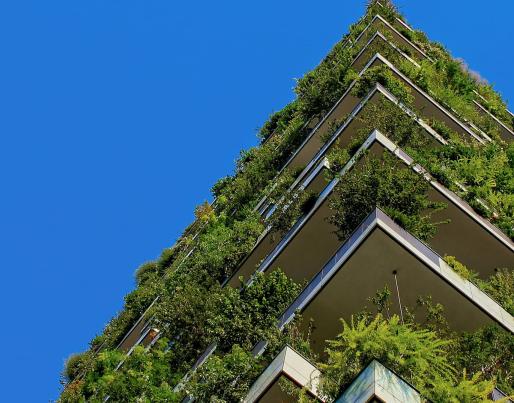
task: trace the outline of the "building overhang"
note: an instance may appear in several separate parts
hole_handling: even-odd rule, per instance
[[[305,167],[299,177],[300,178],[310,171],[334,146],[343,147],[347,146],[353,139],[358,130],[363,127],[359,118],[366,105],[373,104],[378,104],[381,100],[385,100],[394,104],[421,126],[425,130],[427,137],[431,142],[434,147],[447,144],[446,140],[442,137],[424,121],[416,116],[415,112],[399,101],[393,94],[380,84],[378,82],[357,105],[343,123],[324,144],[318,137],[327,133],[322,131],[309,139],[304,148],[300,150],[292,161],[293,165],[304,163],[310,156],[310,160]]]
[[[351,45],[353,47],[364,44],[374,32],[381,31],[389,34],[394,42],[398,45],[408,49],[417,60],[432,60],[423,51],[403,35],[396,29],[383,17],[377,14]]]
[[[514,261],[514,243],[496,227],[480,216],[465,202],[455,194],[431,178],[421,166],[414,164],[414,160],[376,129],[341,171],[339,176],[332,180],[321,193],[312,209],[298,220],[291,229],[280,241],[266,248],[270,244],[257,245],[228,282],[231,286],[239,286],[239,275],[248,278],[256,271],[263,272],[280,267],[288,276],[299,282],[309,281],[341,244],[335,233],[336,228],[326,220],[331,214],[328,201],[333,197],[333,190],[346,173],[359,163],[365,150],[379,156],[385,152],[392,153],[405,165],[406,169],[413,169],[421,174],[431,185],[428,195],[433,201],[442,201],[447,204],[447,208],[433,215],[434,223],[450,219],[449,223],[442,225],[429,243],[441,256],[449,255],[454,256],[460,261],[476,271],[484,278],[493,274],[496,268],[510,267]]]
[[[289,380],[300,388],[306,390],[310,396],[320,401],[317,390],[320,374],[319,370],[307,360],[290,347],[286,346],[268,366],[254,383],[243,402],[248,403],[263,402],[261,403],[282,402],[295,402],[294,398],[283,391],[279,384],[282,378]]]
[[[357,80],[355,80],[327,114],[318,122],[295,152],[286,163],[282,169],[300,167],[308,163],[324,145],[322,140],[330,130],[333,123],[346,117],[354,115],[361,109],[370,96],[370,93],[361,99],[351,94]],[[491,139],[478,129],[473,130],[463,123],[417,86],[384,57],[377,52],[368,62],[358,75],[361,76],[370,68],[381,65],[387,66],[398,79],[411,89],[414,100],[414,105],[417,110],[422,111],[422,115],[417,120],[428,119],[436,119],[445,123],[448,127],[466,138],[471,138],[483,144]],[[383,93],[387,93],[388,98],[394,98],[398,102],[394,96],[382,86],[379,86]]]
[[[425,122],[421,119],[410,109],[398,100],[393,94],[380,84],[378,82],[356,106],[346,119],[325,143],[322,143],[321,138],[327,134],[326,130],[315,131],[308,137],[304,143],[292,157],[282,170],[289,168],[299,167],[304,165],[305,167],[291,186],[290,190],[296,188],[304,181],[307,176],[312,175],[320,164],[320,160],[324,158],[331,149],[335,146],[343,147],[349,144],[358,130],[362,128],[362,122],[358,119],[363,111],[366,105],[373,104],[377,104],[382,100],[391,102],[399,108],[421,126],[427,132],[427,137],[431,142],[435,146],[447,144],[446,140],[441,136]],[[259,202],[255,208],[261,215],[265,215],[269,211],[270,205],[267,201],[267,197],[265,195]]]
[[[371,37],[366,44],[357,55],[354,59],[351,65],[352,68],[359,71],[363,68],[370,59],[376,52],[376,48],[380,45],[393,51],[406,60],[411,62],[416,67],[420,68],[420,65],[413,59],[404,52],[396,45],[389,40],[383,33],[377,30]]]
[[[453,114],[441,105],[429,95],[415,84],[389,61],[378,52],[368,63],[361,73],[361,75],[369,68],[381,65],[387,66],[396,78],[403,82],[411,91],[414,98],[414,105],[416,109],[422,111],[423,117],[436,119],[442,121],[451,129],[465,137],[469,136],[481,143],[484,143],[491,140],[488,136],[479,129],[472,125],[473,129],[469,127],[460,120]]]
[[[314,154],[322,145],[321,139],[327,132],[330,128],[333,122],[353,113],[366,98],[361,99],[352,95],[352,90],[356,82],[355,80],[331,109],[320,121],[315,124],[311,123],[311,131],[300,147],[296,151],[290,159],[286,163],[283,168],[290,167],[297,167],[308,162]],[[373,45],[379,41],[383,41],[384,45],[395,51],[418,67],[420,66],[392,43],[380,32],[375,32],[370,39],[353,60],[350,66],[360,71],[361,76],[369,67],[365,65],[376,58],[376,53],[373,53]],[[311,157],[304,157],[304,155],[310,155]]]
[[[262,260],[271,253],[276,248],[280,245],[284,237],[274,233],[271,227],[267,227],[257,240],[253,248],[245,257],[240,264],[237,270],[230,277],[225,280],[224,285],[229,284],[234,287],[240,286],[240,276],[246,281],[251,277]],[[327,183],[325,177],[328,166],[328,161],[324,159],[306,176],[302,176],[302,179],[297,186],[292,186],[292,189],[299,187],[307,192],[312,192],[319,195],[326,187]],[[260,210],[265,219],[270,217],[275,211],[275,206],[264,202]]]
[[[346,389],[339,398],[335,400],[335,403],[357,403],[380,402],[394,403],[398,402],[407,403],[420,403],[423,401],[419,393],[415,388],[393,372],[377,361],[373,360],[355,379]]]
[[[288,191],[291,192],[297,189],[302,189],[315,194],[318,194],[325,188],[326,184],[325,176],[330,166],[328,159],[323,157],[321,161],[317,160],[317,165],[313,166],[313,169],[303,170],[291,185]],[[264,196],[258,204],[255,209],[263,217],[268,219],[275,210],[275,205],[268,201],[268,197]]]
[[[252,386],[247,395],[243,400],[244,403],[292,403],[297,401],[295,397],[282,390],[280,383],[282,379],[287,380],[298,387],[298,391],[303,390],[312,398],[320,402],[327,401],[320,394],[318,387],[321,374],[316,367],[290,347],[286,346],[266,368]],[[354,379],[334,402],[339,403],[375,403],[379,402],[394,403],[420,403],[424,401],[416,388],[401,377],[376,360],[372,360]],[[506,395],[496,388],[490,397],[493,401],[505,399]]]
[[[323,354],[326,340],[334,339],[342,330],[340,319],[350,321],[353,315],[361,311],[365,306],[369,306],[369,299],[386,286],[391,290],[396,290],[397,282],[402,306],[396,297],[392,298],[391,313],[402,314],[402,309],[415,307],[419,296],[431,296],[434,303],[440,303],[444,306],[446,319],[451,328],[456,331],[472,331],[487,324],[496,323],[514,334],[514,318],[492,299],[470,282],[462,278],[452,270],[444,260],[430,248],[403,229],[379,209],[375,209],[359,226],[348,240],[341,245],[331,258],[322,268],[280,319],[278,327],[282,328],[293,319],[297,312],[301,312],[303,326],[309,326],[310,319],[314,320],[314,328],[310,335],[311,344],[317,353]]]
[[[297,399],[283,391],[279,383],[284,378],[296,385],[299,390],[303,389],[312,398],[320,402],[327,401],[319,395],[318,385],[321,374],[316,367],[290,347],[286,346],[268,366],[254,383],[243,401],[245,403],[293,403]],[[418,403],[422,401],[419,393],[414,387],[376,360],[373,360],[362,370],[335,401],[337,403],[399,402],[408,403]]]

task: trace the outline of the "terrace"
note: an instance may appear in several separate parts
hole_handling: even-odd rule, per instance
[[[343,119],[347,116],[356,114],[358,111],[368,99],[369,95],[361,99],[351,94],[356,82],[354,81],[335,105],[316,126],[284,166],[283,169],[288,168],[295,168],[303,166],[309,162],[324,145],[323,138],[329,133],[333,123]],[[361,76],[369,69],[381,65],[385,65],[391,70],[395,77],[401,80],[411,90],[414,97],[414,107],[421,112],[423,119],[436,119],[444,123],[451,129],[460,134],[465,138],[471,137],[480,143],[485,143],[486,140],[478,135],[472,129],[465,125],[422,90],[415,85],[383,56],[378,53],[371,58],[367,64],[359,74]]]
[[[386,48],[388,51],[395,52],[400,56],[405,59],[409,61],[414,65],[419,68],[420,66],[417,62],[410,57],[397,46],[393,43],[383,34],[379,31],[376,31],[362,49],[357,55],[353,61],[351,65],[352,68],[359,71],[363,68],[370,59],[376,52],[376,49],[382,48],[382,52]]]
[[[491,323],[498,323],[510,332],[514,332],[514,318],[494,301],[470,282],[460,277],[430,248],[401,228],[379,209],[375,209],[361,224],[347,241],[343,243],[312,280],[296,300],[286,311],[278,323],[281,329],[293,319],[297,312],[301,313],[304,327],[309,326],[310,319],[314,320],[315,327],[311,334],[311,342],[314,350],[323,356],[325,341],[335,338],[341,329],[340,318],[349,321],[353,315],[369,304],[368,298],[387,285],[389,289],[398,291],[398,299],[392,305],[390,313],[402,315],[406,307],[415,307],[418,297],[430,295],[435,303],[441,303],[445,309],[445,315],[451,329],[458,331],[471,331]]]
[[[396,29],[385,19],[377,14],[363,31],[350,46],[353,47],[363,45],[377,30],[387,34],[398,46],[407,51],[417,60],[421,61],[426,59],[431,60],[423,51],[403,35]],[[401,23],[402,26],[407,25],[402,22]]]
[[[405,168],[413,169],[423,174],[431,186],[427,196],[434,201],[444,201],[448,207],[432,217],[435,222],[450,219],[449,223],[443,225],[429,243],[441,256],[452,255],[485,278],[494,273],[497,267],[510,267],[514,262],[514,245],[511,240],[493,225],[473,211],[462,199],[429,177],[420,166],[413,164],[413,160],[384,135],[375,130],[364,143],[361,148],[340,172],[340,176],[331,181],[323,191],[310,211],[299,219],[289,232],[275,246],[268,244],[257,244],[228,282],[235,287],[239,285],[239,275],[247,279],[256,271],[263,272],[280,267],[288,276],[299,282],[312,279],[316,272],[335,252],[342,243],[334,233],[336,228],[326,220],[332,214],[328,204],[333,194],[333,190],[340,180],[344,180],[344,174],[358,164],[365,150],[377,157],[385,152],[394,154]]]
[[[320,171],[320,167],[327,168],[328,166],[325,156],[335,147],[346,147],[364,125],[361,119],[366,117],[362,114],[367,105],[379,105],[383,100],[391,102],[413,119],[425,130],[428,138],[434,147],[440,144],[447,144],[447,142],[436,132],[422,120],[416,117],[415,113],[400,102],[385,88],[381,84],[377,84],[362,100],[344,122],[334,133],[331,137],[314,155],[314,156],[302,171],[289,189],[291,191],[298,187],[306,177],[316,176],[316,180],[315,188],[321,190],[319,187],[323,182],[323,172]],[[267,196],[264,196],[257,205],[255,209],[263,216],[268,218],[273,211],[273,205],[268,201]]]

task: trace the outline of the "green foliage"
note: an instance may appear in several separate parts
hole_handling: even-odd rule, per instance
[[[443,307],[439,304],[433,304],[430,297],[419,297],[417,307],[404,307],[405,324],[395,315],[390,315],[390,290],[386,287],[369,300],[376,307],[377,313],[373,314],[367,309],[355,315],[349,323],[342,321],[343,330],[335,339],[327,342],[326,358],[317,366],[322,369],[321,392],[329,399],[336,397],[351,383],[358,374],[374,358],[411,383],[427,398],[435,402],[485,401],[496,384],[503,390],[511,394],[513,390],[513,368],[512,353],[514,349],[514,339],[510,332],[493,325],[462,334],[452,333],[447,327]],[[287,389],[295,396],[299,393]]]
[[[499,141],[499,128],[492,118],[478,111],[477,107],[473,104],[475,83],[471,77],[463,71],[461,64],[454,60],[449,59],[447,60],[439,60],[435,63],[426,60],[421,63],[421,68],[417,68],[407,61],[403,61],[398,65],[402,71],[422,89],[431,95],[440,103],[459,117],[465,121],[471,121],[491,137]]]
[[[402,169],[395,157],[385,153],[381,159],[370,155],[363,156],[358,165],[343,176],[333,192],[335,196],[330,201],[329,206],[332,211],[329,221],[336,226],[338,235],[341,240],[345,240],[364,218],[377,206],[384,210],[389,216],[410,232],[419,238],[425,240],[433,236],[436,230],[436,225],[431,221],[430,217],[433,212],[441,209],[443,205],[429,201],[426,196],[430,185],[422,176],[407,168]]]
[[[514,269],[500,268],[502,269],[496,269],[494,274],[485,280],[480,278],[477,272],[467,267],[452,256],[446,256],[444,259],[453,270],[463,278],[473,283],[486,293],[501,306],[512,315],[514,315]]]
[[[464,279],[473,282],[477,280],[478,274],[473,271],[469,269],[455,258],[454,256],[445,256],[444,259],[447,264],[460,276]]]
[[[411,91],[400,79],[396,78],[389,67],[385,65],[379,65],[379,66],[368,68],[365,73],[360,76],[357,81],[352,90],[353,95],[360,97],[364,96],[378,83],[385,87],[399,100],[407,105],[411,105],[414,99],[411,93]]]
[[[213,187],[213,191],[217,198],[219,210],[224,210],[231,215],[235,212],[241,215],[245,208],[252,207],[277,173],[296,148],[300,145],[307,133],[305,128],[306,120],[298,113],[287,115],[289,121],[280,121],[280,126],[275,129],[281,132],[271,138],[262,145],[243,152],[236,164],[236,172],[234,176],[224,178]]]
[[[282,132],[286,129],[289,123],[293,118],[298,109],[298,102],[295,101],[285,106],[282,110],[281,110],[271,115],[271,116],[261,129],[258,135],[262,142],[266,141],[273,133]]]
[[[374,129],[378,130],[389,138],[397,145],[407,150],[425,148],[434,145],[435,140],[433,140],[423,127],[418,124],[415,120],[395,104],[381,96],[379,102],[367,103],[361,113],[358,115],[357,120],[360,124],[356,138],[352,143],[356,143],[360,145],[371,133]]]
[[[307,74],[302,78],[298,80],[295,90],[299,101],[299,109],[303,116],[314,116],[319,115],[329,110],[337,100],[341,97],[345,90],[358,74],[352,70],[348,70],[352,61],[352,55],[344,45],[344,42],[339,42],[317,68]]]
[[[289,190],[291,186],[300,174],[304,167],[299,167],[298,169],[292,170],[287,168],[266,188],[264,192],[266,199],[266,203],[273,204],[277,204],[285,197],[285,193]]]
[[[60,402],[76,402],[80,401],[101,402],[109,395],[110,400],[118,402],[127,401],[152,402],[180,402],[180,397],[172,391],[173,386],[178,379],[172,373],[168,364],[169,358],[173,353],[167,349],[167,342],[162,340],[148,352],[142,347],[136,347],[130,356],[128,356],[121,367],[117,369],[119,363],[124,356],[121,352],[109,350],[100,353],[95,362],[95,368],[83,380],[61,397]]]
[[[185,265],[191,272],[196,271],[200,272],[204,271],[215,280],[222,281],[225,277],[230,276],[242,258],[250,251],[258,237],[264,229],[257,212],[245,213],[246,216],[244,220],[232,220],[222,217],[211,222],[208,227],[200,236],[195,249],[195,253],[190,257]]]
[[[276,206],[275,212],[268,218],[267,223],[270,227],[272,232],[281,237],[287,232],[300,217],[308,213],[315,203],[318,195],[300,188],[292,191],[286,192],[285,197],[279,200]]]
[[[396,17],[403,20],[403,16],[399,13],[397,8],[391,0],[369,0],[367,5],[367,9],[366,14],[371,15],[379,14],[394,24]]]
[[[511,333],[494,325],[490,325],[475,332],[460,335],[454,349],[455,362],[458,368],[465,368],[470,373],[482,373],[485,379],[496,381],[499,388],[510,395],[514,395],[514,360],[512,359],[514,351],[514,338]]]
[[[499,94],[495,92],[491,85],[482,83],[484,84],[478,86],[477,91],[481,96],[482,98],[478,97],[478,102],[504,123],[512,129],[514,126],[514,117],[510,115],[508,111],[507,106]]]
[[[158,273],[158,265],[154,262],[147,262],[140,266],[137,270],[135,276],[137,285],[139,286],[143,285],[155,277]]]
[[[429,394],[433,402],[457,403],[468,402],[481,402],[488,401],[491,394],[494,388],[494,382],[482,379],[482,375],[477,373],[468,378],[466,371],[463,372],[462,376],[458,383],[454,384],[444,381],[444,380],[435,382],[433,389],[430,390]]]
[[[210,324],[213,328],[218,340],[218,349],[228,351],[233,344],[237,344],[248,349],[252,348],[254,344],[261,340],[266,339],[268,334],[274,331],[274,327],[278,318],[300,292],[301,287],[288,278],[282,271],[276,270],[268,274],[257,274],[250,285],[243,285],[240,291],[227,287],[215,302],[218,311],[216,316],[211,319]]]
[[[205,364],[200,367],[194,374],[186,389],[189,394],[201,402],[240,402],[246,395],[253,381],[258,375],[262,368],[257,359],[254,358],[251,353],[235,344],[229,353],[222,357],[215,355],[210,357]]]
[[[156,322],[169,338],[176,341],[174,345],[175,356],[172,365],[177,368],[187,367],[215,340],[218,345],[218,351],[228,352],[233,344],[249,349],[261,339],[265,339],[268,333],[272,331],[278,317],[300,292],[300,287],[287,277],[279,269],[267,275],[259,274],[255,278],[251,286],[245,285],[240,291],[229,287],[223,288],[218,284],[200,285],[195,278],[183,278],[172,290],[171,288],[161,297],[155,315]]]
[[[195,208],[195,213],[194,211],[196,221],[201,223],[204,224],[208,223],[209,221],[215,219],[215,213],[213,207],[206,200],[205,202],[199,205]]]
[[[263,190],[278,170],[277,152],[277,148],[280,144],[280,137],[274,137],[260,147],[254,147],[242,154],[241,158],[238,160],[236,174],[229,180],[225,178],[223,191],[218,194],[223,197],[223,204],[220,209],[231,209],[240,210],[242,207],[255,200],[259,190]]]
[[[312,396],[308,393],[308,389],[305,387],[301,388],[295,383],[287,377],[283,376],[279,378],[279,385],[280,389],[288,395],[292,397],[299,403],[316,403],[320,401]]]
[[[431,139],[430,135],[415,120],[399,107],[383,97],[376,102],[369,102],[365,104],[362,110],[355,119],[359,126],[358,130],[353,135],[348,145],[343,148],[335,146],[328,152],[327,157],[330,163],[330,171],[329,178],[332,179],[344,166],[358,150],[368,136],[375,130],[379,131],[405,150],[416,150],[433,145],[435,140]],[[327,135],[327,141],[342,123],[338,123],[331,132],[330,136]]]
[[[492,298],[496,301],[507,311],[512,315],[514,315],[514,268],[504,268],[496,271],[497,272],[486,281],[477,281],[477,285]]]
[[[399,26],[395,26],[405,37],[414,43],[436,62],[424,61],[420,72],[411,65],[404,64],[408,71],[421,79],[417,84],[428,90],[436,89],[433,95],[442,96],[439,101],[458,108],[454,108],[462,117],[476,122],[482,119],[476,112],[471,101],[475,99],[504,123],[512,128],[514,124],[512,116],[508,113],[506,105],[499,94],[492,87],[479,76],[468,68],[462,60],[452,58],[447,49],[439,43],[430,41],[422,31],[411,31]],[[466,101],[459,106],[459,101],[451,93]],[[390,21],[394,26],[394,21]],[[476,93],[480,94],[477,98]]]
[[[211,190],[217,199],[215,205],[203,204],[195,210],[196,220],[184,232],[175,247],[165,250],[158,260],[141,265],[136,274],[137,289],[125,297],[125,308],[109,322],[102,335],[92,340],[90,352],[70,359],[63,374],[68,384],[60,401],[102,401],[108,394],[112,401],[177,401],[172,388],[208,344],[218,342],[218,353],[195,376],[189,386],[200,401],[236,401],[242,397],[262,366],[246,352],[260,339],[270,341],[269,353],[276,352],[287,342],[308,355],[308,343],[292,324],[283,335],[275,330],[276,319],[301,290],[280,271],[257,276],[251,287],[243,285],[241,292],[220,286],[251,249],[265,226],[252,208],[264,194],[279,207],[268,223],[281,234],[315,201],[315,196],[305,192],[286,192],[298,172],[286,172],[274,186],[272,181],[315,123],[340,97],[357,78],[354,95],[363,96],[378,82],[385,86],[406,105],[414,100],[409,89],[385,67],[371,68],[360,78],[350,65],[361,46],[348,47],[378,13],[436,60],[435,64],[424,62],[419,70],[412,63],[403,61],[395,51],[373,48],[370,52],[380,51],[414,81],[464,120],[473,122],[493,138],[499,136],[496,123],[477,111],[472,101],[477,98],[476,91],[484,97],[480,102],[490,111],[512,127],[513,121],[499,95],[472,76],[462,63],[455,61],[441,45],[430,42],[421,32],[406,30],[396,19],[402,18],[389,0],[369,1],[367,14],[350,28],[350,32],[313,71],[298,80],[295,101],[271,116],[260,131],[261,145],[241,153],[234,174],[217,182]],[[466,367],[472,375],[454,383],[448,381],[451,367],[436,367],[445,360],[446,342],[438,349],[434,331],[442,329],[442,307],[426,299],[419,301],[428,312],[426,325],[430,330],[399,324],[395,318],[358,322],[347,329],[357,347],[333,345],[333,351],[349,353],[350,372],[365,362],[363,357],[385,354],[394,369],[406,370],[408,379],[418,380],[421,369],[429,370],[426,385],[435,401],[471,401],[482,398],[495,378],[507,392],[512,384],[512,368],[509,362],[512,338],[498,330],[485,330],[455,339],[461,352],[450,360],[460,374]],[[410,153],[443,183],[459,193],[476,209],[514,239],[514,147],[498,143],[480,147],[460,139],[440,121],[429,121],[430,125],[450,142],[449,146],[433,148],[425,133],[412,119],[388,102],[367,105],[359,118],[361,128],[347,149],[333,149],[329,157],[333,170],[338,172],[373,129],[377,128]],[[376,204],[408,230],[422,239],[428,239],[437,228],[430,218],[430,213],[441,207],[426,200],[427,183],[409,169],[399,169],[389,158],[375,159],[367,158],[343,178],[336,190],[331,220],[337,226],[340,238],[346,238]],[[147,353],[140,347],[116,370],[124,355],[113,348],[158,295],[159,301],[150,313],[170,343],[161,342]],[[513,313],[513,271],[502,270],[486,282],[465,271],[455,259],[452,264]],[[381,313],[387,313],[386,293],[374,303],[382,303]],[[415,353],[409,351],[425,340],[428,344]],[[376,336],[367,331],[374,326],[381,331]],[[393,349],[389,356],[383,352],[386,347]],[[485,381],[479,379],[479,371],[484,371]],[[464,193],[456,182],[466,186]],[[395,342],[392,331],[398,332]]]
[[[398,316],[394,315],[389,319],[385,319],[379,312],[373,319],[365,318],[347,323],[342,320],[343,330],[335,339],[327,342],[327,362],[320,365],[322,369],[321,390],[322,394],[330,399],[335,399],[374,358],[410,382],[427,398],[435,402],[475,402],[487,400],[494,387],[494,382],[485,379],[479,370],[469,378],[463,369],[461,378],[456,377],[457,371],[454,365],[452,351],[455,345],[454,341],[441,339],[436,332],[410,324],[403,324]]]
[[[324,394],[332,399],[337,397],[368,363],[374,359],[403,376],[408,375],[408,379],[423,393],[427,393],[434,385],[442,380],[454,381],[455,371],[445,355],[450,343],[438,338],[435,332],[422,329],[417,329],[408,324],[402,324],[399,317],[395,315],[388,320],[379,314],[370,321],[363,319],[348,323],[342,321],[343,329],[336,339],[328,341],[326,351],[328,358],[326,364],[321,365],[323,375],[321,383],[321,389]]]
[[[465,143],[452,136],[450,145],[445,147],[421,149],[415,155],[419,162],[438,178],[443,183],[459,194],[482,215],[491,220],[510,237],[514,240],[514,142],[505,148],[495,142],[480,146],[474,143]],[[462,191],[462,186],[456,186],[458,182],[467,189],[466,193]]]
[[[66,360],[65,365],[62,376],[65,383],[73,381],[78,376],[86,370],[85,365],[88,358],[88,353],[84,353],[80,354],[73,354]]]

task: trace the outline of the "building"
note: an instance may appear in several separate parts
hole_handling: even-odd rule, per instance
[[[514,141],[514,118],[488,87],[474,81],[462,67],[447,73],[457,65],[446,53],[408,25],[389,2],[371,1],[366,14],[316,71],[342,70],[345,76],[336,84],[313,79],[314,87],[326,90],[322,95],[299,93],[300,100],[265,126],[261,148],[278,162],[263,181],[261,171],[252,178],[250,157],[232,179],[221,183],[211,206],[205,206],[172,251],[151,268],[151,274],[159,277],[163,288],[137,316],[132,312],[121,336],[107,336],[88,353],[87,360],[94,361],[100,351],[116,349],[126,354],[113,371],[119,373],[137,346],[150,350],[161,337],[168,340],[164,353],[176,350],[186,359],[170,377],[161,380],[171,392],[188,400],[203,400],[189,383],[214,356],[221,360],[229,353],[226,340],[233,340],[217,327],[210,340],[203,330],[213,319],[174,323],[164,321],[162,312],[179,291],[165,291],[173,276],[190,276],[188,269],[200,267],[213,275],[207,282],[222,295],[242,287],[242,293],[278,269],[302,288],[271,321],[279,334],[301,315],[298,331],[308,335],[313,353],[322,361],[326,356],[327,340],[334,340],[341,331],[340,318],[348,322],[367,305],[378,290],[391,289],[389,314],[404,318],[421,297],[429,295],[434,302],[443,306],[448,328],[456,334],[471,333],[493,325],[512,338],[514,323],[511,306],[494,296],[483,284],[501,268],[514,269],[514,201],[508,201],[509,186],[514,190],[514,161],[504,160],[501,169],[512,173],[511,184],[495,184],[491,194],[472,181],[466,181],[455,162],[465,164],[471,152],[494,149],[503,154]],[[255,335],[247,337],[245,343],[255,342],[249,350],[263,368],[258,377],[237,376],[228,384],[231,389],[241,383],[245,402],[295,401],[296,397],[281,388],[279,380],[285,377],[314,400],[328,401],[320,385],[323,372],[288,345],[276,357],[266,357],[270,340],[258,339],[264,331],[257,322]],[[425,397],[401,375],[374,359],[343,390],[337,402],[421,402]],[[417,196],[401,195],[399,203],[359,193],[361,200],[341,211],[341,200],[359,190],[345,187],[375,164],[416,185]],[[209,262],[205,233],[213,230],[211,219],[223,215],[229,229],[258,216],[263,228],[244,251],[235,248],[236,259],[220,250],[221,263]],[[85,363],[69,383],[80,389],[95,365]],[[237,187],[237,179],[247,175],[251,198]],[[447,158],[448,151],[460,147],[469,151],[467,159],[455,152]],[[292,135],[275,122],[284,118],[294,130]],[[492,401],[505,396],[496,388],[488,396]],[[205,377],[195,380],[197,389],[211,381]],[[187,339],[194,327],[200,336]],[[106,388],[99,396],[113,399]],[[402,202],[408,200],[411,204],[403,210]],[[443,76],[449,83],[437,83]],[[305,107],[312,113],[306,117]],[[237,329],[232,332],[246,336]]]

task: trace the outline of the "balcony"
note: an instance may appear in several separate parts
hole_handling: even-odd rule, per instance
[[[396,290],[397,282],[403,308],[415,306],[418,297],[430,295],[435,303],[441,303],[445,308],[445,314],[451,328],[456,331],[472,331],[482,326],[492,323],[498,323],[509,331],[514,333],[514,318],[494,301],[470,282],[461,278],[433,250],[401,228],[380,210],[376,208],[361,224],[347,241],[343,243],[284,314],[279,322],[280,329],[291,321],[297,312],[301,312],[303,319],[303,326],[308,326],[310,319],[314,320],[315,329],[311,332],[311,340],[314,350],[323,356],[325,341],[335,338],[341,331],[340,318],[348,321],[356,313],[369,304],[368,299],[386,285],[392,290]],[[403,314],[398,299],[393,298],[392,313]]]
[[[289,395],[282,390],[279,384],[280,380],[286,380],[291,382],[308,393],[311,398],[323,402],[317,391],[318,380],[321,374],[310,362],[290,348],[286,346],[270,364],[255,382],[243,402],[248,403],[274,403],[278,402],[287,403],[297,401],[294,397]],[[415,403],[421,403],[420,393],[412,386],[397,375],[378,362],[374,360],[358,375],[335,402],[340,403],[394,402]]]
[[[279,385],[280,379],[286,379],[297,385],[300,389],[304,388],[311,397],[321,401],[317,395],[317,386],[320,374],[316,367],[290,347],[286,346],[269,365],[254,383],[245,399],[243,401],[244,403],[267,402],[294,402],[295,399],[283,392]]]
[[[396,105],[425,129],[433,147],[448,143],[436,132],[422,120],[417,117],[415,113],[400,102],[385,88],[381,84],[376,84],[376,86],[364,97],[329,140],[321,146],[318,142],[320,147],[292,185],[291,184],[290,190],[297,188],[308,175],[317,175],[316,170],[319,168],[320,160],[336,146],[341,147],[348,145],[358,131],[363,126],[360,118],[366,105],[377,104],[384,100],[391,102]],[[273,206],[267,202],[267,198],[265,195],[257,205],[255,209],[263,216],[268,217]],[[312,146],[298,151],[304,155],[293,155],[292,161],[296,156],[303,161],[314,152]],[[317,140],[312,138],[313,143]],[[319,178],[315,181],[321,182]]]
[[[158,296],[140,317],[119,343],[117,349],[127,352],[137,345],[143,340],[151,325],[152,318],[148,314],[150,310],[157,301]]]
[[[351,113],[361,100],[351,95],[351,90],[355,83],[354,81],[333,108],[324,116],[322,120],[315,124],[311,122],[309,128],[312,130],[306,141],[300,146],[299,150],[304,154],[312,156],[322,145],[319,140],[326,133],[333,122],[341,119]],[[373,59],[376,53],[376,47],[382,45],[413,63],[415,66],[419,67],[419,65],[385,37],[382,33],[377,31],[371,36],[369,41],[365,44],[349,66],[358,71],[361,71],[361,76],[367,70],[366,63]],[[296,152],[291,159],[287,162],[285,166],[297,167],[308,162],[312,157],[302,158],[301,154],[299,159],[295,159]],[[305,147],[305,151],[301,149]]]
[[[314,169],[303,170],[290,187],[288,191],[293,191],[297,189],[304,189],[314,193],[320,193],[326,185],[325,175],[327,170],[329,167],[329,161],[324,157],[323,160],[316,165]],[[275,206],[273,203],[269,202],[267,196],[264,196],[255,208],[265,219],[270,217],[275,210]]]
[[[243,261],[236,272],[229,278],[225,282],[236,288],[240,283],[238,277],[242,277],[248,280],[254,272],[256,267],[265,256],[270,254],[275,248],[279,246],[281,241],[280,237],[276,234],[268,227],[260,236],[252,250]],[[322,160],[310,174],[300,182],[299,187],[309,192],[320,193],[326,186],[325,174],[328,164],[327,160]],[[265,203],[261,209],[263,214],[267,218],[274,212],[275,206]]]
[[[395,23],[392,25],[396,25],[397,24],[402,27],[402,28],[412,32],[413,30],[406,22],[401,19],[397,17],[395,17]],[[383,8],[387,8],[379,1],[376,2],[376,3]]]
[[[300,178],[310,171],[315,164],[335,147],[344,147],[348,145],[354,137],[358,130],[362,128],[362,123],[359,118],[364,117],[362,114],[366,105],[374,104],[378,105],[381,101],[386,100],[391,102],[396,105],[419,124],[426,131],[427,137],[431,142],[434,147],[443,144],[448,144],[441,136],[422,120],[418,118],[414,112],[404,105],[382,85],[376,84],[354,109],[343,124],[339,127],[327,142],[321,145],[310,161],[303,170],[299,177]],[[308,145],[304,150],[298,150],[298,156],[302,161],[309,155],[313,155]],[[311,141],[316,142],[315,137]]]
[[[368,68],[380,65],[385,65],[391,70],[395,77],[403,82],[406,86],[410,88],[414,99],[414,105],[417,110],[422,111],[423,118],[430,119],[436,119],[445,123],[451,129],[465,137],[470,136],[481,143],[484,143],[491,140],[487,135],[472,125],[468,126],[463,123],[450,112],[430,96],[417,86],[407,77],[396,68],[393,64],[380,54],[378,52],[366,67]]]
[[[500,130],[500,136],[505,142],[510,142],[514,141],[514,131],[507,126],[500,120],[485,108],[477,101],[473,101],[478,111],[483,114],[488,116],[495,121],[498,126]]]
[[[335,105],[315,127],[285,165],[283,169],[300,167],[308,164],[324,145],[322,139],[326,136],[334,122],[342,119],[348,116],[352,117],[362,108],[365,102],[369,100],[370,94],[361,99],[352,95],[352,90],[356,82],[353,82]],[[414,107],[421,112],[420,118],[427,119],[436,119],[444,123],[451,129],[463,136],[465,138],[472,138],[483,144],[490,140],[485,134],[478,134],[469,127],[464,124],[413,83],[397,69],[384,57],[377,52],[369,61],[359,74],[362,75],[370,68],[381,65],[384,65],[391,69],[394,75],[410,88],[414,97]],[[390,98],[395,98],[384,88],[380,86],[380,90]]]
[[[381,15],[376,15],[370,23],[351,45],[352,47],[361,46],[378,30],[391,36],[392,40],[400,47],[408,50],[412,54],[413,58],[420,61],[426,59],[431,60],[422,50],[404,36],[397,30],[386,20]],[[405,25],[403,21],[401,25]]]
[[[370,59],[376,53],[376,49],[381,48],[387,48],[395,52],[400,56],[409,61],[414,65],[419,68],[420,66],[419,64],[405,53],[397,46],[386,38],[386,36],[379,31],[376,31],[372,36],[367,43],[355,58],[351,66],[354,70],[360,71],[366,64]]]
[[[356,154],[341,171],[341,178],[333,179],[321,193],[313,208],[296,222],[293,227],[274,247],[256,246],[229,281],[230,286],[238,286],[238,276],[250,277],[254,271],[263,272],[280,267],[286,274],[298,282],[309,281],[342,244],[334,233],[335,229],[327,220],[331,213],[328,204],[333,194],[333,190],[340,180],[344,180],[344,174],[354,167],[358,165],[363,152],[367,151],[377,156],[387,152],[394,154],[404,165],[406,169],[413,169],[422,173],[431,186],[427,196],[433,201],[444,201],[449,207],[433,215],[434,222],[450,219],[450,223],[442,225],[429,243],[441,256],[448,255],[456,256],[462,263],[475,270],[484,278],[490,276],[497,267],[511,267],[514,261],[514,243],[497,228],[472,210],[470,206],[456,195],[429,177],[419,165],[413,165],[413,160],[385,136],[375,130],[368,138]]]

